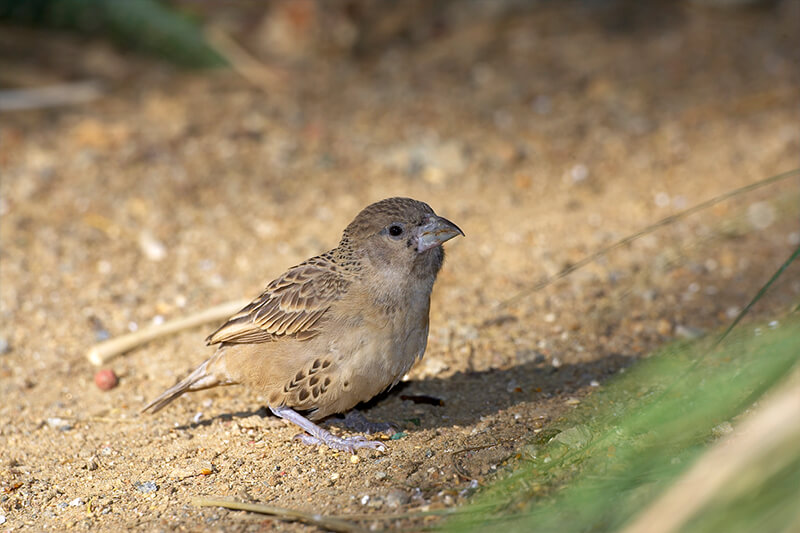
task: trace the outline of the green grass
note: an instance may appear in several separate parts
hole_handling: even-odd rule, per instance
[[[800,321],[797,316],[784,319],[779,327],[741,325],[717,347],[712,339],[670,345],[639,363],[608,384],[554,426],[562,431],[553,437],[553,432],[526,447],[523,456],[509,475],[473,498],[473,503],[446,524],[445,529],[463,531],[587,532],[616,531],[662,492],[716,440],[721,428],[751,407],[767,391],[779,384],[800,359]],[[793,446],[777,470],[764,463],[744,477],[742,486],[701,511],[682,531],[709,532],[791,531],[792,524],[798,525],[800,494],[800,446]]]
[[[141,51],[184,66],[193,67],[223,67],[227,62],[206,42],[201,30],[193,20],[172,8],[166,3],[155,0],[0,0],[0,22],[70,30],[85,35],[96,35],[108,38],[125,48]]]

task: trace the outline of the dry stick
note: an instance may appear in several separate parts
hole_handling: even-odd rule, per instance
[[[274,516],[281,519],[291,521],[298,521],[328,530],[347,533],[352,532],[362,532],[366,530],[351,522],[342,519],[324,516],[319,514],[267,505],[241,502],[224,499],[208,498],[192,498],[192,504],[199,506],[209,506],[254,512]]]
[[[800,441],[800,369],[798,369],[784,386],[771,398],[766,400],[760,408],[744,419],[735,432],[715,445],[687,472],[658,499],[637,517],[622,533],[673,533],[679,531],[698,511],[712,503],[716,496],[739,477],[749,467],[774,455],[776,450]]]
[[[800,174],[800,169],[793,169],[728,192],[696,205],[679,213],[667,217],[651,225],[612,244],[566,268],[554,275],[545,278],[533,286],[499,303],[496,309],[502,309],[539,290],[561,279],[614,250],[630,243],[660,228],[690,215],[708,208],[730,198]]]
[[[324,517],[325,519],[345,522],[352,527],[352,520],[387,520],[416,519],[428,517],[437,517],[446,516],[458,513],[480,513],[495,506],[483,504],[474,505],[467,509],[459,508],[451,508],[422,511],[411,511],[399,513],[372,513],[352,514],[345,516],[334,516]],[[278,516],[282,518],[285,513],[288,520],[295,519],[288,515],[293,513],[315,517],[320,516],[294,510],[259,504],[243,502],[216,497],[206,498],[196,497],[192,499],[192,503],[199,506],[216,506]],[[274,513],[277,509],[281,514]]]
[[[210,322],[222,320],[235,313],[250,302],[246,300],[236,300],[238,301],[227,302],[186,317],[166,322],[160,325],[144,328],[138,331],[98,343],[87,352],[87,359],[95,366],[103,365],[116,356],[154,339]]]
[[[279,69],[267,66],[254,57],[219,28],[212,26],[206,30],[206,40],[214,47],[215,51],[227,61],[231,68],[253,85],[267,92],[273,92],[282,88],[287,74]]]
[[[81,82],[66,83],[21,89],[9,89],[0,91],[0,111],[13,111],[37,109],[85,103],[94,100],[103,96],[104,92],[100,84],[95,81],[79,81]]]

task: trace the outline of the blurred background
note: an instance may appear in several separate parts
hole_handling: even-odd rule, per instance
[[[456,508],[486,484],[538,434],[547,435],[597,387],[665,343],[696,341],[730,323],[800,242],[798,178],[785,179],[668,225],[541,291],[527,292],[537,282],[642,228],[715,196],[798,167],[800,148],[800,2],[793,0],[543,0],[383,1],[373,0],[0,0],[0,382],[2,522],[12,528],[262,527],[234,513],[188,506],[190,496],[215,494],[337,514],[374,514],[364,525],[422,527],[429,518],[385,523],[379,513]],[[365,457],[359,462],[298,449],[288,428],[260,416],[258,394],[224,389],[198,395],[155,417],[136,417],[141,405],[209,355],[201,341],[214,325],[158,341],[110,363],[120,384],[108,392],[97,388],[85,352],[92,344],[236,299],[253,297],[283,269],[335,246],[345,225],[367,204],[389,196],[414,196],[462,227],[468,237],[447,244],[448,258],[434,292],[429,350],[402,390],[369,407],[368,417],[393,421],[407,433],[386,457]],[[744,322],[780,322],[798,303],[800,273],[796,260]],[[441,407],[409,400],[415,393],[443,399]]]

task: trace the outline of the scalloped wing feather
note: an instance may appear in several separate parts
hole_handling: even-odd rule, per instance
[[[291,269],[269,284],[262,294],[236,314],[206,339],[207,344],[230,343],[258,343],[274,341],[282,337],[294,337],[300,340],[306,340],[314,337],[319,332],[315,328],[334,301],[338,300],[349,284],[324,257],[315,257]]]

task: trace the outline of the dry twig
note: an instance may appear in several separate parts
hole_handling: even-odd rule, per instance
[[[281,89],[285,83],[286,73],[279,69],[265,65],[249,53],[222,30],[212,26],[206,32],[206,38],[218,54],[222,56],[235,71],[253,85],[268,93]]]
[[[274,516],[280,519],[290,521],[297,521],[316,526],[327,530],[347,533],[367,531],[357,525],[344,519],[325,516],[314,513],[309,513],[297,510],[268,505],[248,503],[218,498],[192,498],[192,504],[199,506],[211,506],[259,513]]]
[[[219,321],[228,317],[246,305],[249,301],[243,300],[227,302],[186,317],[166,322],[157,326],[153,326],[125,335],[104,341],[93,346],[87,353],[87,358],[94,365],[99,367],[118,355],[154,339],[210,322]]]
[[[95,81],[81,81],[70,83],[64,83],[46,86],[20,89],[7,89],[0,91],[0,111],[14,111],[38,109],[86,103],[99,98],[105,93],[99,83]]]

